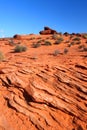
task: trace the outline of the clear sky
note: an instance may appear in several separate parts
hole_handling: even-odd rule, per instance
[[[15,34],[29,34],[31,33],[38,34],[40,30],[42,30],[44,26],[48,26],[58,31],[59,32],[66,32],[66,31],[70,33],[75,32],[87,32],[87,0],[0,0],[0,37],[9,37],[14,35]]]

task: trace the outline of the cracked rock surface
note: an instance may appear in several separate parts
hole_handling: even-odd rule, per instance
[[[27,52],[19,53],[12,53],[10,52],[13,47],[8,45],[6,40],[6,44],[4,41],[1,47],[3,51],[6,45],[7,49],[6,51],[7,59],[7,60],[3,62],[0,62],[0,130],[56,130],[87,130],[87,61],[87,57],[84,57],[87,53],[86,51],[83,55],[83,52],[69,53],[65,55],[64,54],[54,57],[53,55],[49,55],[50,51],[52,52],[57,47],[56,45],[44,48],[45,52],[42,51],[43,47],[39,47],[38,51],[31,48],[31,51],[30,48]],[[32,59],[32,55],[35,51],[38,58],[39,59]],[[26,44],[28,47],[28,44],[26,40]],[[72,48],[70,52],[73,52]],[[61,50],[61,46],[60,44],[60,48]],[[23,38],[22,41],[20,42],[23,42]]]

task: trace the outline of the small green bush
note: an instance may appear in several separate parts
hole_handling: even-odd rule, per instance
[[[14,52],[23,52],[27,50],[27,47],[23,45],[16,45],[15,49],[14,47]]]
[[[58,39],[58,35],[57,34],[53,34],[52,36],[52,40],[53,39],[57,40]]]
[[[0,61],[3,61],[4,59],[4,55],[0,50]]]
[[[35,38],[36,37],[32,37],[28,40],[34,40]]]
[[[75,41],[79,41],[82,40],[78,37],[76,37],[71,40]]]
[[[49,46],[53,44],[49,41],[45,41],[44,45]]]
[[[64,39],[61,37],[57,39],[54,44],[60,44]]]
[[[43,40],[38,40],[37,43],[41,43],[42,41]]]
[[[54,56],[56,56],[61,53],[60,52],[59,50],[55,50],[53,53]]]
[[[32,46],[33,48],[37,48],[41,46],[41,44],[39,43],[33,43]]]
[[[83,37],[85,39],[87,39],[87,34],[84,34]]]

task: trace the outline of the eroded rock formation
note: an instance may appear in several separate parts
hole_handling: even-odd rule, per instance
[[[8,41],[1,42],[1,46],[5,53],[5,56],[7,56],[7,59],[0,63],[0,130],[87,130],[87,52],[79,51],[77,44],[72,46],[73,47],[68,47],[69,51],[67,54],[62,53],[57,56],[52,55],[53,52],[57,47],[61,49],[66,47],[66,43],[58,45],[53,45],[48,47],[42,46],[40,48],[36,49],[29,46],[29,42],[30,36],[27,41],[23,40],[19,42],[27,43],[26,44],[29,48],[28,52],[19,53],[15,53],[11,52],[14,46],[9,46]],[[42,36],[43,37],[37,36],[36,39],[34,37],[33,41],[37,40],[40,38],[46,39],[46,37]],[[37,58],[33,57],[34,54],[37,55]],[[49,39],[53,38],[50,35]],[[46,27],[45,30],[49,30]],[[84,43],[85,47],[86,45],[85,41]],[[30,44],[31,46],[31,39]]]
[[[44,27],[44,30],[40,31],[39,33],[43,35],[53,34],[57,34],[57,31],[54,30],[48,27]]]

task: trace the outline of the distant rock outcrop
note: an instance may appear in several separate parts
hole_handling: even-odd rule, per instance
[[[17,34],[16,34],[12,37],[19,40],[21,39],[21,36]]]
[[[43,35],[54,34],[58,34],[58,32],[48,27],[44,27],[44,30],[40,31],[39,33]]]

